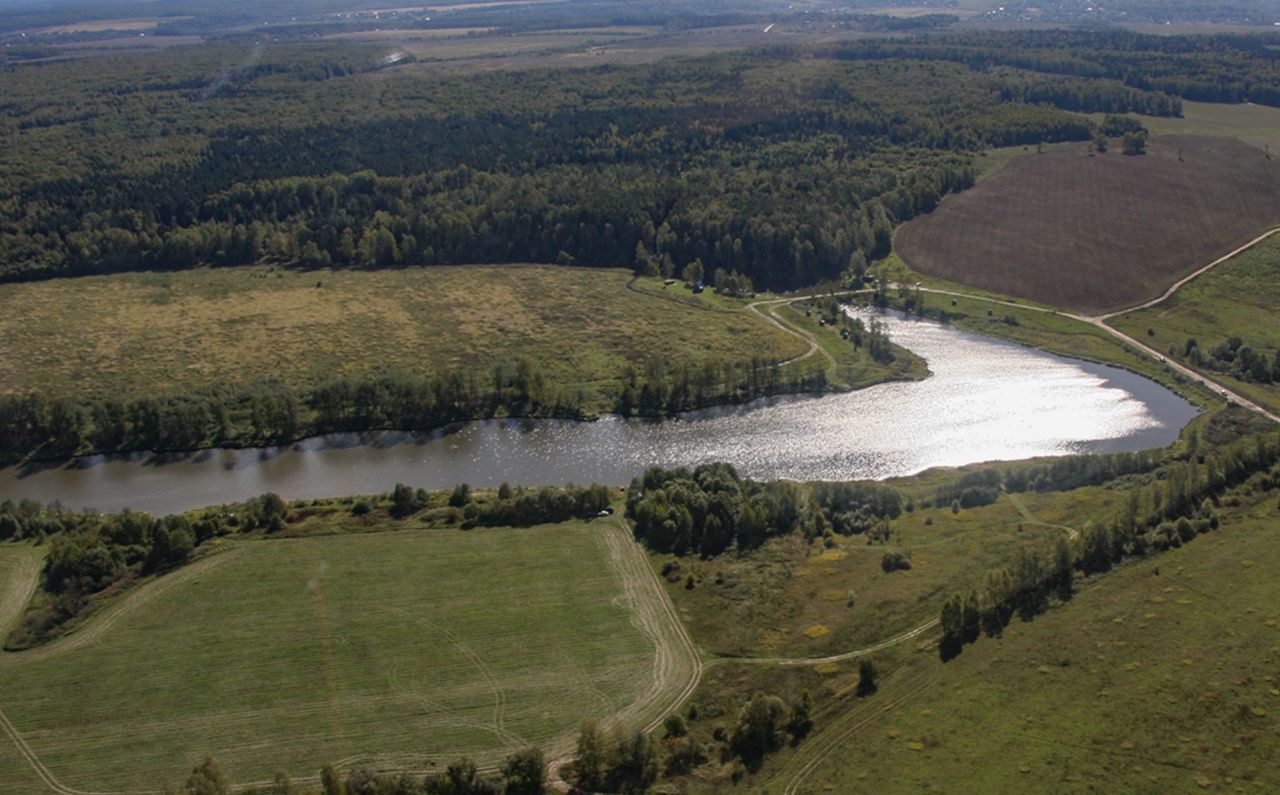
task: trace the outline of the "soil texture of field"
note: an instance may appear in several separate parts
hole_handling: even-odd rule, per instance
[[[563,524],[523,530],[422,530],[230,542],[226,548],[136,589],[75,633],[38,649],[0,656],[0,713],[63,786],[98,791],[154,791],[181,778],[206,753],[212,753],[235,784],[268,781],[281,769],[296,779],[313,777],[324,762],[429,772],[465,754],[484,764],[531,744],[564,753],[580,720],[627,716],[641,726],[669,704],[692,676],[690,652],[672,649],[662,615],[646,604],[660,598],[639,552],[614,524]],[[34,777],[9,736],[0,735],[0,782],[24,784]],[[17,572],[28,555],[0,555],[0,573]]]
[[[896,249],[913,268],[925,274],[1089,314],[1131,306],[1158,295],[1168,284],[1280,223],[1280,165],[1262,150],[1234,138],[1166,135],[1153,138],[1144,156],[1124,156],[1117,141],[1102,155],[1084,143],[1014,158],[1005,168],[968,191],[945,199],[936,211],[902,226],[896,237]]]

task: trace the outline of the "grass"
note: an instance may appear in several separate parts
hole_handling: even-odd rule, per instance
[[[651,558],[656,570],[672,560],[681,562],[680,578],[667,584],[668,593],[697,643],[710,654],[737,657],[820,657],[866,646],[907,631],[936,617],[945,599],[954,591],[977,586],[989,570],[1005,565],[1023,545],[1047,545],[1063,532],[1029,521],[1006,494],[994,504],[953,513],[949,507],[921,508],[905,513],[891,523],[893,534],[888,544],[872,544],[864,537],[838,537],[834,548],[806,544],[797,535],[775,539],[748,555],[699,561],[656,555]],[[1103,489],[1085,489],[1077,492],[1017,495],[1039,522],[1075,524],[1108,518],[1118,506],[1116,494]],[[885,574],[880,565],[884,554],[898,550],[909,555],[912,569]],[[684,576],[694,573],[695,588],[687,589]]]
[[[89,627],[37,651],[0,656],[0,706],[54,774],[75,789],[150,790],[180,778],[203,753],[212,752],[234,783],[270,779],[277,770],[309,777],[326,761],[429,770],[465,753],[484,762],[531,743],[546,747],[572,733],[581,719],[611,717],[643,696],[653,677],[654,644],[635,624],[625,601],[626,582],[610,563],[605,526],[570,523],[524,530],[418,531],[230,542],[227,549],[181,570],[127,596],[135,603],[100,617],[109,627]],[[29,774],[6,743],[0,754],[0,782],[22,781]]]
[[[1252,146],[1234,139],[1167,135],[1152,139],[1147,155],[1127,158],[1116,149],[1096,156],[1085,143],[1017,157],[972,189],[945,199],[936,211],[905,224],[895,236],[896,251],[915,269],[934,276],[1051,305],[1092,313],[1129,306],[1159,294],[1169,283],[1279,223],[1280,165]]]
[[[477,266],[368,271],[275,271],[261,267],[93,277],[0,286],[0,339],[5,339],[5,355],[0,358],[0,393],[38,390],[53,395],[122,396],[189,392],[221,383],[245,383],[273,377],[302,390],[337,376],[357,378],[388,373],[424,374],[459,369],[487,377],[492,366],[524,357],[539,365],[549,381],[583,390],[587,410],[606,409],[626,367],[661,358],[697,366],[705,361],[762,357],[780,361],[804,354],[808,345],[742,308],[747,303],[654,282],[641,291],[626,289],[631,276],[626,271],[528,266],[481,267]]]
[[[1205,352],[1232,336],[1239,336],[1270,360],[1280,348],[1280,295],[1276,289],[1280,273],[1280,240],[1274,237],[1235,257],[1185,285],[1167,300],[1151,308],[1115,317],[1107,322],[1125,333],[1148,342],[1154,348],[1181,357],[1188,339],[1194,337]],[[1205,370],[1216,379],[1220,379],[1252,400],[1274,410],[1280,410],[1280,385],[1243,382],[1223,373]]]
[[[1131,115],[1156,135],[1207,135],[1236,137],[1259,148],[1269,148],[1276,153],[1280,153],[1280,109],[1259,105],[1206,103],[1183,100],[1183,117],[1171,118]],[[1102,114],[1089,114],[1097,120],[1101,120]]]
[[[800,301],[762,307],[764,311],[787,326],[797,329],[813,339],[831,365],[828,371],[829,382],[837,386],[856,389],[891,380],[921,380],[927,376],[927,363],[917,355],[899,346],[894,347],[895,361],[888,363],[877,362],[853,346],[850,342],[839,337],[833,326],[819,325],[817,313],[806,315],[809,302]],[[820,310],[814,305],[811,310],[820,314]]]
[[[798,792],[850,791],[913,792],[948,790],[958,780],[974,791],[1273,791],[1280,783],[1280,759],[1274,753],[1280,717],[1280,592],[1271,573],[1280,563],[1280,546],[1275,545],[1276,495],[1273,491],[1226,512],[1224,528],[1184,547],[1094,579],[1070,602],[1029,623],[1014,622],[1000,640],[983,639],[943,666],[933,656],[913,654],[895,680],[908,682],[907,668],[929,668],[937,678],[914,696],[885,684],[881,697],[897,700],[897,709],[870,717],[841,751],[831,753]]]

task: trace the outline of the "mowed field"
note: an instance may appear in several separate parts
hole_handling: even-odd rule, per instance
[[[645,293],[628,289],[629,271],[531,266],[476,266],[367,271],[275,271],[260,267],[94,277],[0,286],[0,337],[6,344],[0,360],[0,393],[38,390],[51,395],[116,395],[183,393],[222,383],[244,383],[272,377],[302,390],[336,377],[356,378],[391,373],[419,375],[459,369],[487,377],[494,367],[526,358],[540,366],[548,381],[583,389],[589,408],[603,408],[592,400],[610,392],[629,362],[641,369],[650,358],[699,365],[708,360],[749,360],[753,355],[779,361],[805,354],[809,345],[743,308],[746,303],[648,280]]]
[[[1165,135],[1153,138],[1145,156],[1124,156],[1116,143],[1107,154],[1092,154],[1085,143],[1020,156],[972,189],[945,199],[938,209],[901,227],[894,242],[898,253],[918,272],[976,287],[1088,313],[1127,307],[1158,295],[1171,282],[1280,223],[1280,166],[1260,149],[1233,138]]]
[[[1110,318],[1109,324],[1159,350],[1183,360],[1188,339],[1194,339],[1205,352],[1236,335],[1270,361],[1280,349],[1280,236],[1273,237],[1189,282],[1166,300],[1147,309]],[[1263,384],[1241,381],[1226,373],[1205,369],[1208,374],[1262,405],[1280,411],[1280,384]]]
[[[0,708],[43,762],[67,787],[98,791],[154,791],[181,778],[206,753],[213,753],[233,783],[270,780],[278,770],[297,778],[315,776],[322,763],[429,771],[464,754],[484,763],[531,744],[562,753],[581,720],[628,715],[639,724],[671,698],[653,678],[663,643],[635,596],[644,561],[617,527],[598,523],[569,523],[523,530],[421,530],[228,543],[225,549],[141,587],[72,635],[34,651],[0,656]],[[0,735],[0,789],[14,794],[9,784],[33,778],[7,737]],[[0,565],[17,557],[5,548]]]
[[[809,749],[804,747],[767,790],[776,793],[809,762],[815,765],[791,792],[1162,792],[1276,792],[1280,784],[1280,588],[1273,573],[1280,564],[1275,490],[1225,513],[1223,528],[1178,549],[1095,578],[1071,600],[1026,624],[1015,620],[1000,639],[983,638],[943,665],[934,654],[915,652],[883,684],[880,693],[824,731],[843,735],[842,743],[824,744],[821,733]]]

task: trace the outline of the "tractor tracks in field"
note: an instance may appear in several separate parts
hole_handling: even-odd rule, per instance
[[[40,556],[33,551],[29,554],[25,554],[29,550],[24,550],[14,568],[9,585],[0,595],[0,641],[4,640],[8,633],[19,622],[24,609],[38,586],[41,563]]]
[[[229,547],[207,555],[194,562],[164,574],[134,589],[118,602],[70,633],[46,644],[29,650],[6,653],[0,657],[0,662],[11,660],[24,663],[36,661],[92,645],[96,643],[123,618],[161,597],[174,588],[235,557],[240,552],[239,548]]]

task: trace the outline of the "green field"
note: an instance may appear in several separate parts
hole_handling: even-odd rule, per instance
[[[1009,564],[1020,547],[1048,545],[1067,530],[1047,525],[1077,524],[1106,518],[1116,505],[1117,495],[1104,489],[1084,489],[1063,493],[1004,495],[992,505],[952,512],[949,507],[916,509],[892,521],[893,537],[887,544],[872,544],[862,537],[839,538],[833,547],[808,546],[796,534],[773,540],[762,548],[742,556],[722,556],[706,561],[681,560],[682,570],[693,573],[698,587],[687,589],[683,578],[668,584],[668,592],[696,641],[709,653],[739,657],[820,657],[866,646],[907,631],[937,617],[941,604],[953,591],[976,587],[988,571]],[[880,566],[883,555],[897,550],[906,553],[912,560],[911,570],[885,573]],[[653,556],[658,570],[672,556]]]
[[[1280,109],[1261,105],[1206,103],[1184,100],[1182,118],[1137,116],[1150,131],[1156,134],[1224,135],[1237,137],[1259,148],[1267,148],[1280,155]],[[1089,114],[1095,118],[1102,118],[1096,114]]]
[[[204,753],[212,752],[234,783],[268,780],[280,769],[297,778],[314,776],[322,762],[427,771],[465,754],[484,762],[531,744],[559,753],[581,719],[617,717],[641,726],[674,699],[662,689],[686,682],[655,682],[655,665],[671,662],[664,637],[638,594],[648,576],[629,542],[614,525],[571,523],[522,530],[407,530],[358,535],[224,542],[223,549],[134,591],[72,635],[36,650],[0,657],[0,708],[43,762],[67,787],[98,790],[154,790],[181,777]],[[0,758],[0,780],[29,790],[30,772],[6,739]],[[0,548],[0,565],[9,565],[20,546]]]
[[[1270,792],[1280,785],[1280,758],[1275,753],[1280,717],[1280,596],[1273,573],[1280,563],[1274,490],[1225,513],[1223,528],[1182,548],[1092,579],[1070,602],[1029,623],[1013,622],[1000,640],[982,639],[949,663],[938,665],[936,656],[906,652],[906,661],[882,689],[883,703],[858,707],[846,716],[844,745],[824,755],[819,742],[799,754],[779,781],[787,781],[806,759],[820,762],[795,792],[949,792],[962,780],[966,791],[1139,792]]]
[[[749,360],[753,355],[779,361],[803,355],[809,345],[743,309],[747,303],[651,281],[643,291],[627,289],[631,275],[626,271],[528,266],[477,266],[365,271],[286,271],[255,267],[93,277],[0,286],[0,337],[7,344],[0,360],[0,392],[42,391],[51,395],[88,397],[186,393],[220,383],[242,384],[270,376],[302,390],[338,376],[354,378],[392,373],[419,375],[459,369],[487,378],[493,366],[526,358],[540,366],[548,381],[584,390],[587,408],[600,410],[629,363],[640,369],[652,358],[697,366],[709,360]]]
[[[1108,322],[1125,333],[1145,341],[1154,348],[1181,357],[1188,339],[1194,338],[1205,351],[1226,341],[1228,337],[1237,336],[1271,361],[1280,347],[1280,289],[1280,238],[1273,237],[1253,248],[1235,257],[1185,285],[1168,299],[1148,309],[1110,318]],[[1280,409],[1280,385],[1245,382],[1222,372],[1205,369],[1206,373],[1255,401],[1274,410]]]

